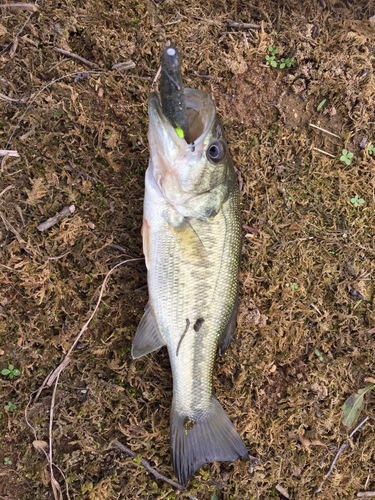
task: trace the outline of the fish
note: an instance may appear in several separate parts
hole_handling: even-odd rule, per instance
[[[150,158],[145,177],[144,211],[142,228],[143,248],[147,270],[149,301],[135,334],[132,350],[134,360],[167,345],[173,378],[173,395],[170,420],[170,450],[174,472],[180,484],[185,485],[201,466],[214,461],[233,461],[240,457],[248,460],[249,456],[245,445],[214,393],[212,377],[215,356],[228,348],[235,329],[238,304],[240,257],[241,253],[241,225],[238,184],[221,123],[210,95],[203,90],[184,88],[181,81],[167,93],[152,92],[148,100],[149,122],[148,138]],[[165,112],[165,101],[181,103],[174,93],[183,91],[186,117],[176,116],[176,111],[172,111],[172,116]],[[187,133],[180,131],[185,118],[187,122]],[[177,104],[177,114],[181,112]]]

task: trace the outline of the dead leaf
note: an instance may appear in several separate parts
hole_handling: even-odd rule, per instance
[[[374,382],[368,386],[362,389],[360,389],[346,400],[342,408],[344,414],[342,419],[342,423],[344,426],[349,428],[353,426],[357,420],[363,408],[364,404],[364,395],[370,391],[375,387]]]
[[[285,498],[290,499],[290,497],[286,490],[280,485],[278,485],[275,487],[278,492],[285,497]]]
[[[38,451],[44,454],[45,453],[43,452],[48,450],[48,443],[42,440],[34,440],[32,444]]]

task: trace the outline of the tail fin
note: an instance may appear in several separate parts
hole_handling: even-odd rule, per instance
[[[174,472],[180,484],[185,485],[197,470],[206,463],[217,461],[233,461],[240,457],[249,459],[249,455],[241,438],[219,402],[214,396],[213,398],[209,410],[204,417],[194,422],[185,416],[178,413],[172,404],[170,435],[171,454]]]

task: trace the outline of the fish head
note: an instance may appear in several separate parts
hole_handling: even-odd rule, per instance
[[[150,168],[155,182],[166,200],[182,216],[208,220],[217,214],[222,204],[228,197],[230,186],[233,181],[233,169],[222,127],[216,113],[215,107],[208,93],[204,91],[184,88],[188,118],[191,144],[187,143],[184,138],[179,135],[169,120],[163,113],[158,92],[151,94],[148,101],[149,113],[149,130],[148,135],[150,154]]]

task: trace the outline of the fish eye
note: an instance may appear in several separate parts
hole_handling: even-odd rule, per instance
[[[207,152],[207,156],[211,163],[218,163],[223,157],[225,153],[225,149],[223,143],[220,141],[216,140],[211,143],[208,148]]]

